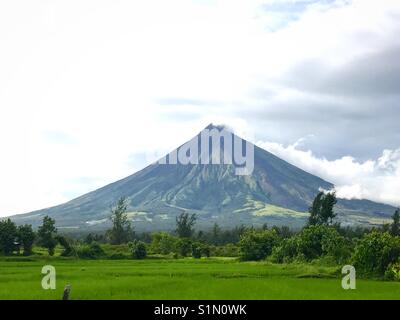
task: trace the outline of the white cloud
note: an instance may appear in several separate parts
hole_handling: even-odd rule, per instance
[[[325,2],[325,5],[307,5],[296,13],[296,17],[265,12],[264,4],[287,5],[300,1],[253,0],[188,1],[184,0],[114,1],[103,0],[33,1],[0,1],[0,195],[0,216],[28,211],[59,203],[132,173],[157,157],[189,139],[210,122],[228,124],[252,140],[269,135],[272,140],[280,142],[284,139],[282,131],[283,122],[267,125],[251,112],[270,115],[273,103],[291,104],[301,96],[305,103],[317,100],[313,96],[282,86],[279,80],[290,68],[308,59],[320,58],[329,66],[343,65],[352,58],[397,42],[399,25],[396,15],[400,13],[400,2],[365,0]],[[374,161],[359,164],[349,158],[337,160],[342,167],[347,165],[368,175],[377,166]],[[163,104],[158,101],[172,98],[187,98],[187,105],[176,106]],[[296,138],[303,135],[304,124],[298,123],[289,130]],[[271,92],[271,97],[260,97],[259,89]],[[317,138],[321,140],[326,132],[320,131]],[[322,95],[318,100],[333,99]],[[358,193],[365,192],[361,184]],[[134,156],[143,160],[131,161]]]
[[[362,162],[358,162],[352,156],[347,156],[334,160],[329,160],[317,157],[309,150],[300,150],[298,142],[287,146],[277,143],[260,141],[256,144],[264,148],[277,156],[302,169],[310,173],[318,176],[334,184],[338,197],[349,199],[368,199],[384,203],[388,203],[396,206],[400,206],[400,195],[397,191],[400,190],[400,149],[394,150],[384,150],[382,154],[379,158]]]

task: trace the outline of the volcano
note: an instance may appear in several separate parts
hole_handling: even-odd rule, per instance
[[[128,214],[136,229],[141,231],[170,230],[174,228],[176,216],[183,212],[197,213],[197,229],[211,227],[215,222],[224,228],[242,225],[285,225],[295,228],[303,226],[309,217],[307,211],[317,193],[321,190],[330,190],[334,188],[333,184],[298,168],[263,149],[233,134],[224,127],[211,124],[186,144],[179,147],[164,158],[125,178],[88,193],[61,205],[11,217],[18,224],[28,223],[38,227],[45,215],[55,218],[58,229],[93,231],[104,230],[110,226],[110,206],[123,196],[129,201]],[[386,222],[395,211],[395,207],[366,200],[353,200],[339,199],[335,209],[342,225],[376,225]],[[217,141],[210,139],[206,147],[197,141],[207,132],[231,134],[232,140],[221,139],[218,143],[217,149],[222,149],[218,156],[223,158],[229,145],[234,152],[234,141],[241,141],[241,146],[249,146],[252,153],[252,170],[247,174],[237,174],[237,164],[222,162],[215,164],[210,157],[208,162],[198,158],[204,154],[205,148],[212,151]],[[200,147],[199,154],[183,154],[193,161],[184,164],[177,161],[172,164],[166,160],[180,154],[188,145]]]

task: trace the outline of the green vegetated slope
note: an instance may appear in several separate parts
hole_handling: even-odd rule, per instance
[[[357,290],[344,290],[341,286],[340,268],[315,265],[289,264],[278,265],[265,262],[238,262],[232,258],[213,258],[197,260],[188,258],[179,260],[157,259],[147,259],[142,261],[122,260],[117,261],[107,260],[63,260],[59,258],[48,259],[20,258],[0,258],[0,299],[61,299],[64,284],[72,284],[71,299],[400,299],[400,283],[357,279]],[[41,286],[41,267],[49,263],[57,268],[57,290],[43,290]]]

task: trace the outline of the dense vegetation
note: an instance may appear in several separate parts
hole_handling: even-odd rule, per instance
[[[393,280],[400,280],[400,211],[396,210],[393,216],[393,224],[371,229],[342,227],[335,222],[334,206],[336,202],[336,194],[320,192],[316,197],[310,209],[310,216],[307,226],[296,232],[286,227],[270,227],[266,225],[258,229],[251,227],[240,226],[230,230],[224,230],[216,224],[211,230],[195,231],[196,215],[183,213],[176,218],[176,229],[172,232],[161,232],[136,234],[133,227],[126,214],[126,200],[122,197],[111,210],[112,228],[103,234],[89,234],[80,238],[71,238],[58,233],[54,220],[49,217],[44,217],[42,225],[35,233],[30,225],[16,226],[9,218],[0,222],[0,251],[3,256],[16,255],[28,256],[37,253],[35,248],[44,248],[50,257],[59,249],[59,256],[84,259],[109,259],[113,260],[130,259],[144,259],[149,256],[176,259],[189,256],[195,259],[214,256],[236,257],[243,261],[254,261],[267,260],[274,263],[308,263],[319,261],[327,265],[338,265],[351,264],[355,266],[358,274],[367,277],[382,277]]]

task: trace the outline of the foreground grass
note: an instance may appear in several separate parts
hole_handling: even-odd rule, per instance
[[[341,289],[341,279],[337,268],[295,264],[285,265],[278,265],[265,262],[238,262],[234,259],[214,258],[197,260],[189,259],[172,260],[160,259],[147,259],[142,261],[126,260],[63,260],[59,258],[21,259],[0,259],[0,299],[61,299],[64,284],[72,284],[71,299],[400,299],[400,283],[357,279],[357,290],[345,290]],[[57,290],[42,290],[41,285],[41,267],[47,264],[55,265],[57,272]]]

